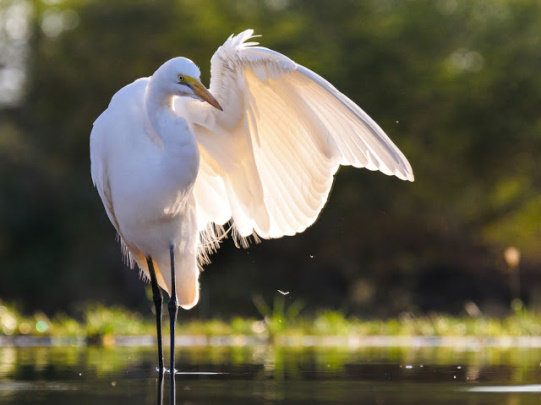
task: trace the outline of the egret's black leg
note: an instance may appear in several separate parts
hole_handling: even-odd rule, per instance
[[[175,330],[178,308],[178,304],[176,292],[176,280],[175,276],[174,253],[174,247],[172,244],[170,247],[171,275],[171,292],[168,307],[170,319],[170,351],[171,393],[171,405],[175,404],[175,334]]]
[[[159,373],[157,391],[157,401],[158,405],[163,405],[163,384],[164,374],[161,370]]]
[[[157,333],[158,349],[158,356],[159,372],[163,373],[164,369],[163,360],[162,333],[162,304],[163,300],[161,291],[158,285],[154,267],[152,259],[149,257],[147,257],[147,263],[150,275],[152,289],[153,295],[153,301],[155,306],[156,320]]]

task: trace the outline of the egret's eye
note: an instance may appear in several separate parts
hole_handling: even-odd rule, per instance
[[[184,83],[186,81],[184,76],[180,74],[178,76],[179,83]]]

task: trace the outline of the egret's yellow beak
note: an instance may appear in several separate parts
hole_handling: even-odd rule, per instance
[[[189,82],[189,86],[200,99],[207,102],[214,107],[222,111],[224,110],[215,98],[205,87],[199,80],[194,80]]]

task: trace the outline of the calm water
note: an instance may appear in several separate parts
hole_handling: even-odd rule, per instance
[[[176,405],[215,404],[350,404],[354,403],[382,405],[401,404],[509,404],[541,404],[541,349],[510,349],[482,348],[474,349],[432,348],[279,348],[267,346],[251,347],[182,347],[177,350]],[[0,404],[101,404],[157,404],[159,387],[154,347],[126,347],[106,348],[84,347],[48,347],[28,348],[0,347]],[[163,404],[169,404],[170,375],[166,373],[163,385]]]

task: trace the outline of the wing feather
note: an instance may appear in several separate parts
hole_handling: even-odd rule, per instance
[[[225,109],[221,112],[201,103],[190,103],[188,107],[201,152],[200,173],[194,189],[201,230],[212,222],[222,225],[231,220],[235,232],[241,239],[255,233],[264,238],[274,238],[301,232],[313,223],[327,200],[336,170],[341,165],[364,167],[403,179],[413,181],[412,169],[405,157],[376,123],[359,107],[323,78],[281,54],[248,41],[253,37],[253,31],[249,30],[236,36],[232,36],[216,51],[211,61],[211,92]]]

